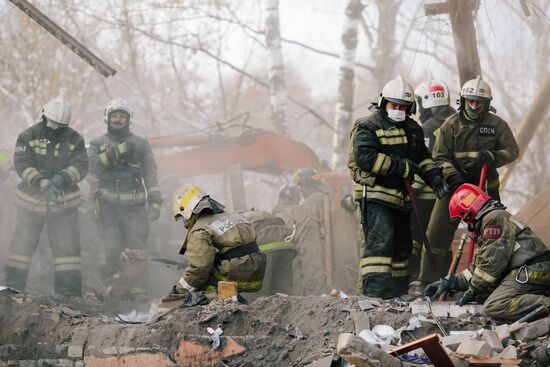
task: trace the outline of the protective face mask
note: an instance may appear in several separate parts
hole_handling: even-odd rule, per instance
[[[393,109],[387,111],[388,115],[388,117],[394,121],[399,122],[401,122],[405,120],[406,116],[406,112],[401,110],[393,110]]]
[[[467,103],[466,102],[465,111],[466,117],[470,120],[476,120],[482,117],[485,113],[485,103],[480,103],[478,107],[474,109]]]

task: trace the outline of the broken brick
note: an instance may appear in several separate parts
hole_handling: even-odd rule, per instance
[[[114,357],[105,357],[85,356],[84,361],[86,367],[125,367],[129,366],[136,367],[148,367],[152,366],[161,367],[175,367],[176,365],[165,355],[161,353],[149,354],[142,353],[138,354]]]
[[[503,346],[500,338],[496,332],[491,330],[484,330],[480,340],[482,340],[486,341],[491,349],[496,352],[500,352],[503,350]]]
[[[182,340],[175,354],[175,359],[178,364],[182,366],[197,367],[208,365],[219,359],[223,360],[227,357],[243,353],[246,349],[231,338],[230,337],[222,338],[222,343],[220,348],[214,351],[210,345],[204,346],[197,343],[199,342]]]
[[[232,297],[236,297],[237,295],[237,283],[233,282],[219,281],[217,287],[217,296],[218,300],[222,301]]]
[[[466,356],[473,357],[483,358],[487,357],[491,355],[491,349],[487,342],[483,341],[473,340],[468,340],[461,343],[456,352],[459,354]]]

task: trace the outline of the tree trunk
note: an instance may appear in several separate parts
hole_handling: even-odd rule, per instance
[[[285,84],[285,78],[283,58],[281,44],[279,14],[279,0],[264,0],[266,14],[265,29],[266,44],[268,52],[268,74],[270,93],[270,97],[272,118],[275,129],[279,134],[288,135],[286,119],[287,92]]]
[[[373,75],[376,79],[376,84],[372,88],[380,92],[385,84],[396,76],[395,70],[398,65],[398,60],[395,47],[397,43],[396,38],[396,17],[403,2],[395,0],[376,0],[375,3],[378,9],[378,23],[377,42],[373,51],[373,55],[376,73]]]
[[[347,157],[348,137],[352,122],[354,89],[355,57],[357,45],[358,27],[362,11],[364,7],[360,0],[349,0],[346,8],[343,31],[341,36],[342,46],[340,58],[339,79],[339,83],[335,119],[335,130],[333,138],[332,169],[336,171],[341,171],[345,170]]]

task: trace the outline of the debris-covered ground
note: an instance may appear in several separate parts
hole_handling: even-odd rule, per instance
[[[329,366],[332,355],[332,366],[349,365],[338,357],[337,345],[339,334],[354,333],[385,349],[391,349],[398,344],[404,344],[434,333],[442,334],[457,331],[476,331],[484,328],[489,330],[496,325],[476,314],[481,306],[463,309],[467,314],[455,315],[458,310],[449,303],[433,303],[432,308],[433,314],[439,314],[441,329],[435,322],[424,301],[408,304],[401,302],[389,302],[346,295],[335,292],[335,296],[321,296],[299,297],[280,295],[262,297],[247,305],[229,302],[214,301],[207,305],[179,310],[154,323],[126,324],[114,321],[112,312],[107,309],[115,306],[93,300],[79,299],[64,305],[48,297],[3,290],[0,295],[0,366],[204,366],[305,366],[326,357],[322,366]],[[511,345],[518,358],[522,359],[521,366],[549,366],[550,346],[547,329],[541,336],[528,341],[518,341],[512,336],[504,337],[502,347]],[[214,352],[208,328],[222,328],[221,345]],[[456,351],[460,344],[447,336],[443,344],[448,343],[449,352]],[[485,340],[481,332],[474,332],[461,338]],[[489,348],[490,355],[498,354]],[[450,313],[454,317],[444,317]]]

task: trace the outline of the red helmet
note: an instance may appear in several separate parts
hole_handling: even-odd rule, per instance
[[[477,214],[486,202],[490,199],[489,195],[477,186],[470,184],[463,184],[458,188],[450,198],[449,207],[449,213],[451,218],[459,218],[468,224],[472,223]]]

